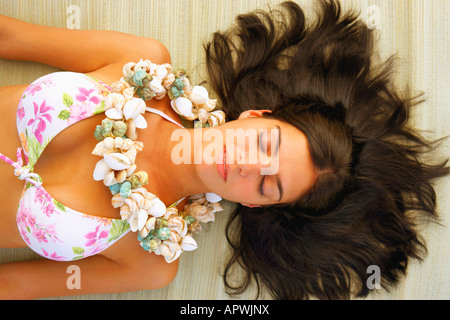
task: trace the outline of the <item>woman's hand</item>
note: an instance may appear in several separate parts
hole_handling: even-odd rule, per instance
[[[119,32],[105,31],[74,30],[36,25],[0,15],[0,58],[16,60],[34,61],[54,66],[64,70],[87,73],[92,72],[110,64],[126,61],[137,61],[141,58],[146,58],[157,64],[170,63],[170,55],[167,49],[158,41],[154,39],[139,37]]]

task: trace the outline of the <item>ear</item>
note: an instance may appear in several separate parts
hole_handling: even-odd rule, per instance
[[[265,113],[270,113],[273,111],[269,110],[246,110],[240,114],[239,119],[244,119],[254,117],[260,117]]]
[[[263,207],[260,205],[255,205],[243,203],[240,204],[242,205],[250,208]]]

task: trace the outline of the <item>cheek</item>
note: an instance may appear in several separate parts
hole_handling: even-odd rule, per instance
[[[248,179],[238,179],[240,180],[235,182],[229,186],[224,191],[228,194],[231,201],[237,202],[241,202],[252,203],[258,199],[258,196],[254,186],[254,182],[252,182]]]

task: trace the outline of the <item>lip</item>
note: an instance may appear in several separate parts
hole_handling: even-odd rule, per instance
[[[222,163],[217,163],[216,167],[219,174],[225,182],[226,180],[231,168],[230,167],[226,162],[226,147],[224,147],[223,152],[223,156]]]

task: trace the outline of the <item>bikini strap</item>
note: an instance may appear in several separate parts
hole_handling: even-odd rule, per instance
[[[30,168],[26,166],[23,166],[22,152],[22,148],[18,148],[16,153],[17,161],[15,162],[4,155],[0,153],[0,160],[1,160],[9,164],[15,168],[14,173],[20,180],[24,180],[32,184],[37,187],[43,184],[42,183],[40,176],[36,173],[30,172]]]
[[[165,113],[161,111],[150,107],[146,107],[146,111],[156,114],[157,114],[167,120],[182,128],[184,128],[184,126],[180,124],[176,121],[174,120],[166,114]]]

